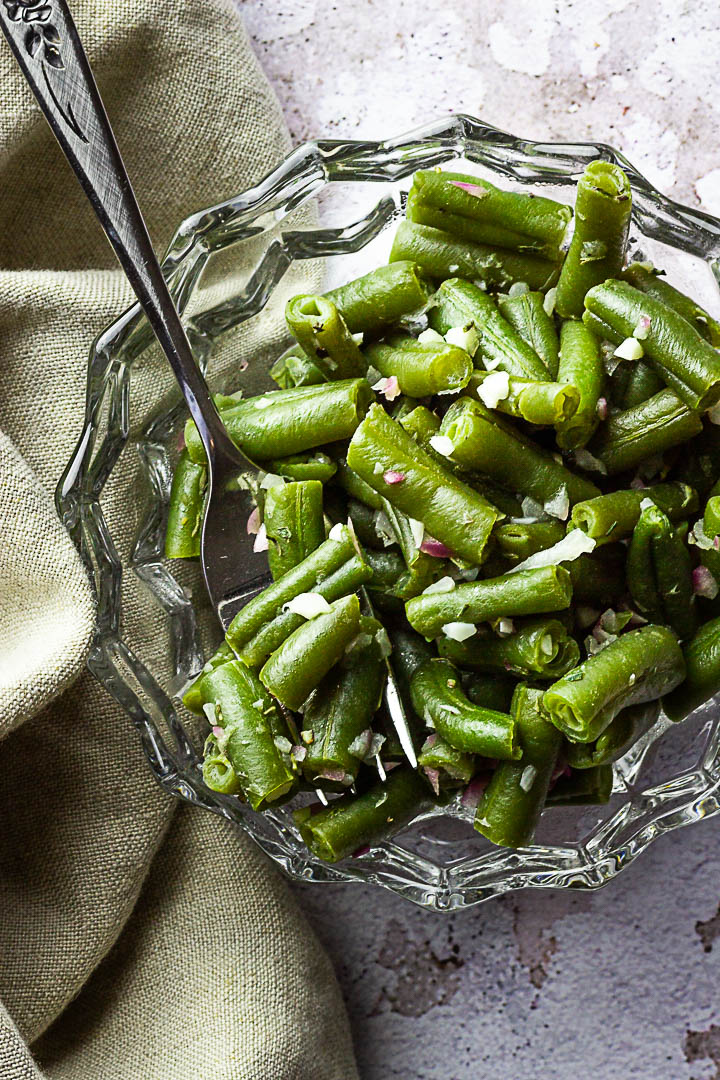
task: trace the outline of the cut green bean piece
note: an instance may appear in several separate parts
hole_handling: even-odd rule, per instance
[[[476,396],[488,407],[539,426],[563,425],[575,414],[580,403],[580,392],[575,386],[558,382],[539,382],[506,376],[504,379],[495,372],[475,371],[465,392],[470,396]]]
[[[375,510],[382,510],[382,498],[380,494],[356,473],[348,467],[346,462],[338,462],[337,479],[340,486],[354,499]]]
[[[452,276],[442,284],[435,294],[428,312],[429,325],[443,336],[453,330],[465,331],[470,339],[467,347],[487,370],[502,370],[515,377],[538,381],[546,379],[546,369],[541,359],[522,337],[502,315],[492,298],[475,284]]]
[[[703,531],[711,546],[707,548],[703,547],[698,549],[702,565],[713,575],[716,585],[720,580],[720,495],[711,495],[706,504],[703,516]]]
[[[285,311],[286,321],[291,332],[305,352],[328,379],[344,379],[362,377],[368,368],[359,346],[334,303],[328,297],[313,295],[299,295],[288,301]]]
[[[522,755],[521,762],[501,762],[495,770],[477,808],[474,825],[475,829],[496,845],[514,848],[526,847],[532,844],[562,743],[561,735],[545,716],[542,705],[543,692],[521,684],[515,691],[511,707]]]
[[[390,263],[409,260],[415,263],[431,278],[442,280],[452,277],[463,277],[471,280],[482,279],[489,287],[506,288],[515,282],[524,281],[533,289],[544,289],[556,282],[558,271],[557,263],[538,257],[460,240],[448,232],[403,220],[398,227],[390,254]]]
[[[234,654],[227,642],[223,641],[215,652],[205,664],[199,674],[184,692],[182,698],[183,704],[192,712],[199,715],[203,714],[203,703],[204,699],[202,685],[203,677],[221,665],[235,658]]]
[[[521,523],[504,523],[497,526],[493,532],[493,537],[502,556],[513,564],[522,562],[530,556],[551,547],[560,541],[565,534],[565,525],[558,520]]]
[[[492,579],[458,584],[451,591],[427,593],[409,600],[406,606],[406,614],[411,626],[426,637],[435,637],[442,633],[445,625],[459,622],[475,624],[504,617],[540,614],[557,611],[568,607],[572,597],[571,574],[562,566],[547,566],[534,569],[522,570]]]
[[[586,295],[584,319],[592,330],[595,320],[602,325],[604,336],[616,345],[631,337],[641,349],[644,358],[690,409],[701,411],[715,404],[720,397],[720,355],[687,320],[670,307],[648,294],[639,291],[624,281],[610,280],[591,289]]]
[[[592,332],[581,322],[566,321],[562,327],[558,379],[559,383],[567,383],[577,389],[579,400],[575,412],[568,417],[563,417],[556,424],[558,445],[563,449],[575,449],[586,445],[599,424],[598,404],[604,392],[605,376],[599,343]]]
[[[444,637],[438,640],[438,652],[461,667],[488,673],[513,674],[521,678],[548,680],[556,679],[577,665],[580,658],[579,648],[575,640],[569,636],[565,627],[558,619],[548,620],[532,620],[516,629],[514,633],[504,637],[486,636],[477,635],[461,642]]]
[[[664,710],[670,719],[677,722],[683,719],[701,705],[720,692],[720,618],[714,618],[700,627],[694,637],[682,648],[686,667],[686,679],[671,693],[662,702]]]
[[[428,443],[430,438],[438,432],[441,422],[439,417],[429,409],[424,406],[418,406],[402,417],[399,421],[405,430],[424,447]]]
[[[278,485],[269,489],[266,494],[263,518],[269,543],[268,559],[272,576],[277,579],[301,562],[324,542],[325,535],[324,529],[322,484],[317,481],[306,481]]]
[[[574,769],[588,769],[615,762],[631,749],[640,738],[647,733],[657,720],[660,708],[660,701],[651,701],[624,709],[610,724],[593,743],[568,743],[566,749],[567,762]]]
[[[327,862],[336,862],[368,846],[374,846],[398,832],[417,816],[431,808],[435,801],[427,782],[415,771],[405,768],[397,768],[389,774],[386,781],[359,795],[345,794],[315,814],[309,807],[295,811],[294,817],[304,842],[315,856]]]
[[[499,189],[488,181],[472,175],[434,170],[420,170],[413,175],[413,182],[408,198],[407,215],[410,220],[423,220],[418,211],[436,211],[438,226],[450,232],[479,242],[512,249],[537,251],[557,260],[571,212],[569,207],[541,196]]]
[[[327,377],[320,368],[304,351],[299,345],[294,345],[281,356],[272,366],[269,372],[270,376],[281,389],[288,389],[299,386],[312,385],[317,385],[327,381]]]
[[[622,544],[607,544],[598,547],[592,552],[583,554],[573,561],[564,564],[569,571],[573,589],[573,599],[575,604],[596,605],[604,608],[622,598],[626,592],[626,581],[625,570],[626,550]]]
[[[392,335],[384,341],[369,345],[365,350],[366,361],[385,377],[396,377],[402,393],[418,398],[458,391],[466,385],[472,372],[472,359],[465,349],[452,344],[436,342],[422,342],[408,335]]]
[[[206,741],[203,751],[202,771],[204,783],[212,790],[224,794],[238,795],[242,796],[242,787],[230,761],[225,754],[220,751],[216,735],[210,735]]]
[[[182,450],[174,471],[168,508],[168,516],[165,537],[165,554],[167,558],[187,558],[200,556],[201,533],[207,473],[205,467],[191,461],[186,450]]]
[[[682,652],[672,631],[664,627],[649,625],[622,635],[562,678],[545,692],[543,703],[550,719],[571,741],[590,742],[595,740],[622,710],[628,706],[656,699],[672,691],[685,678],[685,664]]]
[[[253,809],[258,810],[288,794],[295,784],[295,777],[277,744],[281,740],[290,747],[287,728],[274,703],[255,676],[240,661],[234,660],[219,666],[205,676],[202,682],[204,702],[215,706],[215,721],[224,730],[219,745],[224,755],[228,758]]]
[[[719,493],[711,490],[720,476],[720,427],[710,422],[703,424],[703,431],[684,446],[678,457],[671,474],[673,479],[684,482],[695,488],[701,497]]]
[[[522,752],[515,742],[515,728],[511,715],[473,705],[463,691],[459,672],[448,660],[432,659],[418,668],[411,678],[411,696],[414,709],[437,733],[441,739],[461,752],[476,753],[486,757],[508,760],[519,758]]]
[[[702,431],[702,422],[700,416],[686,406],[674,391],[666,388],[637,406],[610,417],[604,424],[589,446],[591,452],[604,466],[608,474],[612,475],[634,468],[648,458],[691,439]]]
[[[426,739],[418,756],[418,764],[438,792],[440,787],[445,785],[446,780],[454,784],[461,783],[466,784],[471,780],[475,770],[475,759],[473,755],[456,749],[433,732]]]
[[[236,652],[271,620],[279,615],[284,605],[301,593],[313,590],[319,583],[339,569],[356,554],[351,534],[347,527],[339,526],[336,535],[327,540],[301,563],[249,601],[236,615],[226,633],[227,642]]]
[[[620,364],[611,377],[610,383],[614,402],[622,410],[633,408],[652,397],[664,388],[664,382],[654,369],[641,360],[628,363]]]
[[[437,464],[381,407],[376,405],[372,407],[366,419],[355,432],[348,450],[348,465],[399,510],[415,520],[422,522],[429,533],[455,554],[472,562],[480,563],[493,526],[500,513],[478,493]]]
[[[672,482],[639,489],[620,490],[578,503],[573,508],[571,517],[572,525],[581,529],[599,543],[614,542],[630,536],[639,519],[643,500],[649,498],[674,521],[684,520],[698,509],[697,493],[689,485],[679,482]]]
[[[689,322],[714,347],[720,346],[720,323],[695,301],[670,285],[658,272],[642,263],[633,262],[619,275],[635,288],[649,295],[674,310]]]
[[[514,690],[517,684],[511,679],[485,675],[475,672],[469,672],[463,678],[463,687],[470,701],[474,704],[505,713],[509,712]]]
[[[693,635],[697,626],[697,616],[693,592],[691,555],[684,541],[676,532],[667,515],[649,500],[643,507],[628,550],[627,561],[627,581],[634,606],[649,622],[670,625],[681,639],[687,639]]]
[[[501,313],[506,320],[541,359],[547,373],[546,377],[553,381],[557,378],[559,359],[559,341],[553,318],[545,309],[545,296],[539,291],[528,291],[514,296],[504,295],[498,297],[498,306]]]
[[[265,623],[241,646],[237,650],[242,660],[253,669],[260,667],[276,649],[278,649],[289,636],[305,623],[305,617],[292,610],[282,609]],[[354,592],[371,579],[372,571],[361,556],[354,555],[333,572],[323,578],[308,591],[330,602],[334,602]]]
[[[296,482],[309,481],[318,481],[325,484],[335,475],[337,468],[336,463],[324,453],[320,452],[292,455],[288,457],[265,462],[264,465],[268,472],[279,475]]]
[[[441,424],[441,434],[449,438],[448,456],[466,468],[487,474],[491,479],[544,505],[566,498],[570,505],[599,495],[599,489],[590,481],[573,473],[493,414],[480,403],[463,396],[450,407]]]
[[[618,276],[623,266],[631,214],[631,189],[627,178],[620,166],[597,159],[587,166],[577,185],[573,235],[558,282],[555,305],[557,312],[564,318],[580,319],[584,313],[583,301],[588,290],[607,279]]]
[[[608,764],[588,769],[573,771],[570,776],[561,776],[546,797],[546,807],[558,806],[602,805],[608,803],[612,794],[613,778],[612,765]]]
[[[422,270],[412,261],[394,260],[392,264],[380,267],[360,277],[325,293],[325,298],[335,304],[351,333],[373,334],[424,307],[432,289],[422,275]]]
[[[260,671],[260,681],[281,703],[293,710],[299,709],[331,669],[341,658],[346,648],[360,631],[360,610],[358,597],[353,594],[334,602],[329,612],[310,619],[296,630],[273,652]]]
[[[267,460],[295,454],[350,437],[373,399],[371,388],[363,378],[268,392],[257,397],[240,401],[231,408],[221,409],[221,417],[233,442],[252,460]],[[188,420],[184,431],[190,460],[204,463],[205,452],[193,420]]]

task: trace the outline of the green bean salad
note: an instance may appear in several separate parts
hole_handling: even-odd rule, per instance
[[[186,708],[209,719],[203,771],[207,786],[264,810],[307,790],[323,799],[294,812],[301,835],[315,856],[332,862],[367,850],[433,807],[459,801],[489,841],[512,848],[530,845],[544,808],[609,801],[614,763],[655,723],[661,706],[677,722],[720,689],[720,324],[648,263],[626,262],[632,191],[625,173],[613,163],[593,161],[578,181],[574,209],[547,198],[502,190],[477,177],[436,170],[416,172],[388,264],[322,295],[295,296],[285,310],[295,343],[271,368],[278,389],[249,399],[240,392],[215,399],[232,440],[264,470],[246,528],[268,557],[273,582],[237,613],[222,644],[183,696]],[[197,558],[206,478],[204,449],[190,420],[172,482],[166,538],[168,558]],[[408,765],[382,701],[389,657],[404,702],[419,765]]]

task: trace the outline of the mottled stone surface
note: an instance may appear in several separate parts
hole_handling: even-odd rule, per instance
[[[720,823],[714,820],[662,839],[616,882],[597,894],[525,892],[452,916],[426,913],[385,892],[350,886],[297,886],[296,893],[334,960],[351,1015],[363,1080],[496,1080],[592,1078],[606,1080],[720,1080]],[[261,61],[282,102],[295,142],[311,137],[380,137],[396,134],[435,116],[463,110],[522,136],[612,141],[669,196],[720,214],[720,14],[708,0],[507,0],[496,2],[405,0],[247,0],[239,5]]]

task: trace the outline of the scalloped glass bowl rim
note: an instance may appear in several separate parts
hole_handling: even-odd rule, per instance
[[[423,906],[446,910],[472,905],[517,888],[595,888],[607,883],[662,834],[720,811],[720,737],[717,720],[710,720],[704,749],[695,768],[631,798],[582,843],[513,851],[502,849],[438,864],[393,842],[383,844],[366,855],[334,865],[322,863],[306,851],[285,811],[257,815],[235,799],[209,791],[197,767],[197,755],[167,694],[121,638],[120,613],[122,571],[103,518],[99,499],[104,485],[128,437],[129,367],[153,339],[136,305],[105,329],[94,342],[89,359],[85,421],[79,443],[57,487],[56,504],[94,579],[98,600],[97,630],[87,665],[133,718],[155,778],[167,792],[242,825],[270,857],[294,877],[307,881],[364,881],[382,885]],[[184,311],[211,253],[273,229],[330,182],[393,183],[415,172],[462,156],[512,180],[532,184],[570,184],[588,161],[599,157],[622,164],[630,176],[634,198],[633,221],[644,235],[707,261],[717,282],[720,220],[664,198],[622,155],[607,144],[532,142],[514,137],[467,116],[453,116],[384,142],[322,141],[301,145],[252,189],[183,220],[172,241],[162,267],[179,308]],[[184,320],[200,362],[206,364],[214,336],[261,311],[292,260],[359,249],[386,226],[397,209],[392,199],[381,199],[365,219],[345,229],[288,230],[272,241],[226,326],[215,309]],[[133,569],[152,586],[169,615],[185,664],[198,663],[192,608],[165,568],[151,557],[161,524],[155,513],[137,542]],[[146,441],[167,434],[179,409],[148,424]],[[145,452],[143,462],[151,484],[158,491],[157,463]],[[108,432],[98,444],[103,408],[110,403]],[[162,718],[177,744],[171,749],[159,730]]]

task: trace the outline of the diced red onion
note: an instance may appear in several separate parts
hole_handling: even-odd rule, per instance
[[[251,512],[247,520],[246,530],[249,535],[257,535],[259,531],[261,523],[261,520],[259,507],[256,506]]]
[[[369,845],[365,845],[360,847],[355,851],[353,852],[351,857],[355,858],[367,854],[371,850]]]
[[[402,483],[406,477],[404,473],[394,470],[388,470],[383,473],[383,478],[386,483],[392,485]]]
[[[477,776],[469,783],[461,798],[461,803],[465,808],[472,809],[476,808],[489,782],[490,776],[486,774]]]
[[[714,599],[718,594],[719,589],[718,584],[714,576],[707,567],[700,565],[693,570],[692,574],[693,586],[693,590],[696,595],[709,599]]]
[[[434,557],[443,558],[447,558],[451,557],[451,552],[446,545],[434,538],[426,534],[420,546],[420,551]]]
[[[253,552],[258,553],[268,550],[269,544],[266,532],[266,528],[264,524],[262,524],[259,529],[253,545]]]
[[[483,198],[487,197],[489,193],[487,189],[479,185],[461,181],[451,181],[452,184],[462,189],[468,193],[476,197]]]
[[[212,730],[213,734],[216,738],[221,738],[223,734],[224,730],[221,726],[213,726]]]
[[[373,385],[373,389],[384,397],[388,401],[392,401],[401,394],[401,389],[398,380],[396,376],[392,376],[387,378],[381,378],[377,383]]]
[[[440,790],[439,783],[439,776],[440,778],[439,770],[424,765],[423,769],[436,795],[439,795]]]
[[[600,397],[597,402],[596,409],[597,414],[600,419],[604,421],[607,417],[608,411],[608,403],[606,397]]]
[[[177,441],[177,448],[180,453],[185,449],[186,445],[185,439],[184,428],[181,428],[178,434]]]

